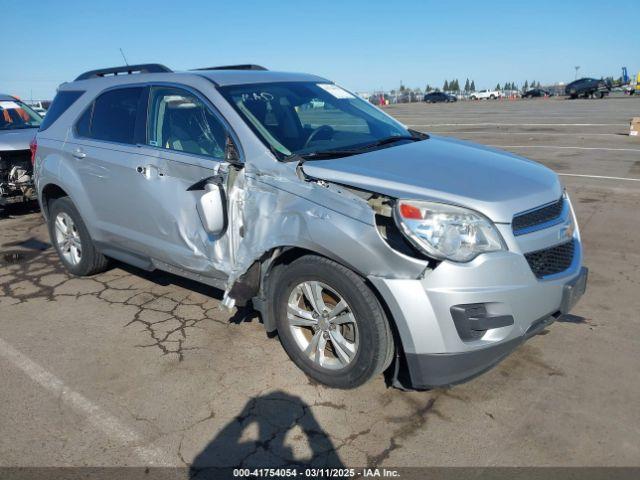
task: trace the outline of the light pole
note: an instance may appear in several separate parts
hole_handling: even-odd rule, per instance
[[[574,66],[575,71],[575,75],[574,80],[576,80],[578,75],[578,72],[580,68],[580,66]]]

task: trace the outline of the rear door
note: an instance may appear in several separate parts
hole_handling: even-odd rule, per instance
[[[85,191],[88,205],[81,205],[92,230],[96,230],[98,239],[112,245],[125,246],[132,250],[137,250],[145,241],[136,237],[134,219],[142,214],[142,193],[139,189],[136,168],[142,158],[136,137],[139,130],[143,125],[144,116],[139,113],[145,111],[146,88],[142,86],[129,86],[107,90],[98,96],[81,115],[74,127],[72,137],[65,145],[66,152],[74,161],[74,170],[79,176]]]

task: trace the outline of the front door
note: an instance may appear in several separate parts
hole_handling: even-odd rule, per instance
[[[227,129],[221,119],[197,93],[171,86],[152,86],[149,92],[148,109],[146,125],[145,144],[140,146],[142,154],[136,167],[140,206],[135,210],[144,212],[143,217],[138,219],[136,228],[140,237],[148,239],[148,249],[152,257],[173,266],[208,275],[215,275],[217,269],[224,270],[223,265],[230,260],[225,250],[224,233],[214,234],[206,230],[196,207],[200,198],[206,191],[201,187],[193,187],[203,180],[218,175],[224,160],[224,152]]]

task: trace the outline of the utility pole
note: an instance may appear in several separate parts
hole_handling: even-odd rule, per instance
[[[576,80],[578,75],[578,72],[580,68],[580,66],[574,66],[575,71],[575,75],[574,80]]]

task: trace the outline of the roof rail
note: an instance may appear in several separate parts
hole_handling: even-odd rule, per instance
[[[165,66],[160,64],[140,64],[136,65],[130,65],[100,69],[85,72],[76,78],[75,81],[97,78],[108,76],[116,76],[120,74],[147,73],[153,73],[172,72],[172,70]]]
[[[263,66],[252,64],[239,64],[237,65],[219,66],[207,67],[192,69],[197,71],[206,70],[255,70],[264,71],[269,70]]]

